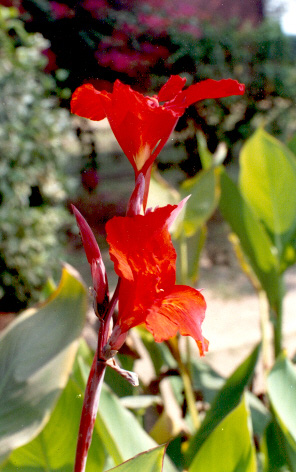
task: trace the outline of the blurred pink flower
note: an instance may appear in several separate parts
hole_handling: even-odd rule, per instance
[[[68,5],[54,1],[49,2],[49,3],[51,10],[51,12],[55,19],[60,20],[58,19],[68,18],[72,18],[75,14],[74,10],[69,7]]]
[[[201,38],[202,34],[202,30],[196,25],[188,23],[185,23],[178,26],[178,29],[183,32],[189,34],[194,37],[199,38]]]
[[[102,16],[105,16],[109,7],[107,0],[84,0],[82,4],[82,7],[86,10],[90,12],[92,16],[93,17],[97,19],[102,18]]]
[[[44,69],[44,72],[49,73],[53,72],[53,71],[57,70],[58,67],[56,63],[56,54],[49,48],[46,49],[42,51],[42,53],[46,57],[48,61],[47,64]]]
[[[169,26],[170,22],[170,20],[159,15],[155,14],[146,14],[142,13],[138,15],[138,19],[139,23],[143,24],[147,27],[154,30],[163,31]]]

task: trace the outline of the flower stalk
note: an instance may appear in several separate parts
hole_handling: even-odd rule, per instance
[[[71,111],[77,115],[97,121],[107,118],[117,140],[135,171],[135,186],[130,199],[125,217],[114,217],[105,224],[110,256],[119,279],[113,297],[109,300],[108,282],[105,267],[98,245],[90,227],[78,210],[73,208],[92,275],[94,300],[94,310],[99,320],[98,344],[87,383],[79,431],[74,472],[84,472],[96,416],[106,366],[113,368],[133,385],[138,385],[137,374],[123,370],[115,363],[114,356],[123,344],[130,329],[143,323],[153,335],[156,342],[160,342],[175,338],[168,345],[177,361],[184,384],[185,395],[194,426],[197,430],[200,424],[189,370],[182,360],[176,338],[177,333],[193,337],[202,357],[208,349],[208,341],[203,337],[201,326],[205,315],[206,303],[202,294],[197,290],[186,285],[187,266],[186,242],[183,237],[183,285],[176,285],[176,254],[169,232],[169,228],[180,212],[189,197],[177,204],[146,210],[152,165],[155,159],[168,140],[179,118],[192,103],[208,98],[216,98],[244,94],[244,85],[230,79],[216,81],[211,79],[192,85],[183,91],[186,79],[179,76],[171,76],[157,96],[147,97],[116,80],[112,93],[96,90],[90,83],[79,87],[72,96]],[[118,314],[113,326],[113,314],[118,301]]]
[[[101,391],[106,368],[106,363],[103,361],[98,361],[98,352],[96,351],[91,368],[86,388],[82,410],[77,444],[75,461],[74,472],[84,472],[85,470],[88,452],[91,443],[92,435],[97,413],[100,396]]]

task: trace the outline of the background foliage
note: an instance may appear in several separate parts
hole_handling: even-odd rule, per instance
[[[0,157],[0,310],[17,310],[26,304],[30,298],[36,300],[38,291],[44,284],[47,278],[60,270],[60,261],[65,230],[72,222],[65,208],[66,200],[75,187],[75,180],[70,165],[79,148],[68,111],[59,107],[59,101],[55,92],[56,84],[53,78],[42,71],[47,62],[41,51],[49,44],[40,34],[28,34],[17,17],[15,11],[1,7],[0,14]]]
[[[295,61],[295,50],[292,39],[284,36],[277,24],[266,20],[256,25],[235,18],[226,22],[211,18],[193,3],[146,0],[142,2],[105,0],[86,0],[74,2],[24,0],[19,2],[19,7],[28,31],[40,32],[52,43],[45,51],[49,61],[46,70],[53,72],[59,67],[70,71],[66,84],[73,90],[85,81],[90,81],[100,89],[111,89],[111,84],[117,78],[144,92],[157,90],[171,74],[185,74],[189,83],[209,78],[219,79],[229,77],[247,84],[246,93],[243,98],[204,102],[192,106],[178,123],[177,131],[186,129],[185,140],[183,132],[177,144],[185,150],[179,164],[189,176],[201,168],[195,133],[200,128],[206,136],[211,152],[215,150],[218,143],[222,140],[228,144],[228,159],[237,156],[242,140],[249,137],[258,124],[264,122],[271,134],[282,135],[284,139],[295,130],[295,104],[296,77],[294,65]],[[159,167],[169,166],[173,163],[166,159]]]

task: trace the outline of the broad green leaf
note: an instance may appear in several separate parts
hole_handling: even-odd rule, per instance
[[[287,147],[262,129],[258,129],[251,138],[247,141],[242,149],[240,157],[240,187],[244,197],[251,207],[258,218],[263,222],[269,233],[278,252],[281,260],[285,254],[285,249],[296,229],[296,166],[295,157]]]
[[[151,178],[150,182],[148,199],[147,206],[148,208],[152,208],[164,206],[169,204],[174,205],[179,203],[181,199],[179,192],[173,187],[157,172],[153,172]],[[184,215],[184,210],[181,213],[170,227],[170,232],[174,233],[181,223]]]
[[[221,173],[221,190],[220,209],[225,219],[229,224],[232,230],[238,237],[242,248],[253,270],[257,276],[263,288],[266,292],[272,308],[277,305],[281,299],[281,284],[279,278],[279,263],[274,253],[274,247],[269,237],[263,227],[256,218],[253,212],[247,203],[243,198],[238,188],[227,175],[225,171]]]
[[[32,440],[42,429],[48,420],[51,412],[59,395],[66,384],[73,364],[77,347],[77,340],[83,327],[87,306],[87,292],[74,270],[70,268],[63,268],[62,279],[57,289],[46,302],[39,307],[27,310],[21,315],[1,334],[0,342],[0,457]]]
[[[278,422],[286,437],[291,441],[292,444],[296,449],[296,373],[295,368],[284,353],[277,360],[270,373],[267,380],[267,388],[269,397]]]
[[[108,387],[104,385],[102,389],[95,428],[100,437],[102,442],[116,465],[118,465],[127,460],[140,453],[157,446],[156,442],[145,432],[133,414],[124,407],[119,400]],[[176,469],[170,461],[165,460],[165,472],[176,472]],[[88,367],[81,362],[82,373],[85,379],[88,377]]]
[[[194,390],[201,392],[204,401],[211,404],[219,391],[227,380],[216,372],[207,364],[197,359],[192,359],[191,364]],[[249,391],[245,393],[247,401],[251,414],[253,429],[254,433],[259,437],[261,437],[267,424],[270,420],[270,413],[260,400],[255,395]]]
[[[151,333],[141,326],[135,328],[139,334],[144,345],[148,352],[157,376],[160,374],[162,367],[170,368],[175,369],[177,366],[176,360],[173,357],[168,347],[165,343],[156,343]]]
[[[193,236],[186,238],[188,259],[188,277],[192,285],[196,284],[199,278],[200,264],[200,258],[204,245],[206,241],[207,232],[207,228],[205,224],[199,228]]]
[[[225,378],[224,378],[212,369],[212,367],[199,359],[192,359],[191,363],[192,379],[194,390],[197,392],[201,392],[204,401],[211,404],[215,398],[218,392],[222,387],[225,382]]]
[[[216,427],[240,402],[245,388],[249,383],[253,375],[258,358],[260,347],[260,345],[253,350],[249,356],[235,371],[229,378],[218,393],[213,402],[202,423],[200,428],[189,442],[189,446],[186,455],[186,463],[190,464],[196,453],[200,449],[202,445]]]
[[[199,450],[194,458],[188,472],[207,472],[211,471],[220,472],[256,472],[256,460],[255,449],[251,439],[250,416],[245,403],[244,399],[232,412],[227,415],[219,425],[215,428]]]
[[[296,133],[294,133],[294,134],[291,139],[290,139],[288,143],[288,147],[293,154],[295,159],[296,155]]]
[[[161,446],[150,450],[137,455],[133,458],[122,464],[114,468],[110,469],[110,472],[140,472],[138,471],[147,472],[161,472],[163,467],[163,460],[165,452],[166,446]]]
[[[213,155],[208,149],[206,139],[203,133],[198,131],[197,134],[198,147],[198,151],[202,165],[202,169],[208,169],[211,167],[216,167],[222,164],[226,157],[227,153],[227,149],[224,142],[219,144],[216,150]]]
[[[296,451],[287,440],[283,432],[276,422],[272,420],[268,425],[265,431],[264,438],[261,447],[262,452],[264,455],[265,463],[264,472],[296,472]]]
[[[157,206],[164,206],[168,204],[174,205],[180,202],[180,196],[177,190],[172,187],[159,173],[153,172],[151,177],[149,189],[149,193],[147,207],[155,208]]]
[[[183,222],[183,228],[187,237],[193,236],[201,226],[203,226],[210,217],[216,208],[219,198],[219,190],[218,181],[220,172],[220,168],[212,168],[200,171],[195,177],[185,180],[181,187],[181,195],[184,197],[191,194],[190,198],[187,202],[184,213]]]
[[[248,390],[245,394],[251,414],[253,429],[254,434],[260,439],[263,435],[264,431],[271,418],[270,412],[264,404],[260,401],[258,397]]]
[[[211,152],[210,152],[208,148],[207,143],[205,136],[201,131],[197,131],[196,135],[197,139],[198,147],[198,154],[199,154],[203,170],[204,169],[208,169],[212,167],[213,165],[213,156]]]
[[[70,378],[66,387],[61,395],[48,423],[38,436],[31,442],[12,452],[8,462],[1,468],[1,472],[12,472],[18,470],[25,472],[72,472],[73,470],[78,431],[83,400],[83,395],[80,387],[74,379]],[[99,436],[95,430],[94,432],[87,460],[86,472],[99,472],[103,470],[105,459],[105,452]]]

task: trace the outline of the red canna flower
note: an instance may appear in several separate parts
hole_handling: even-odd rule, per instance
[[[188,106],[198,101],[209,98],[219,98],[234,95],[240,95],[244,93],[245,86],[234,80],[228,79],[218,81],[209,79],[193,85],[183,91],[186,79],[176,75],[171,77],[161,89],[158,96],[144,96],[116,79],[112,93],[96,90],[92,84],[81,85],[74,93],[71,102],[71,113],[97,121],[101,120],[107,117],[113,132],[119,144],[134,168],[136,179],[140,172],[144,174],[146,181],[145,196],[144,201],[146,205],[152,163],[166,143],[178,120]]]
[[[178,205],[170,205],[147,212],[143,215],[137,215],[129,217],[114,217],[106,224],[107,240],[110,246],[110,256],[114,264],[116,273],[121,277],[121,283],[119,291],[119,315],[108,344],[111,350],[118,350],[123,342],[126,334],[129,329],[145,322],[146,327],[153,335],[157,343],[168,339],[178,332],[183,335],[192,336],[197,343],[201,356],[207,350],[208,342],[202,335],[201,326],[205,313],[206,303],[200,292],[190,287],[182,285],[175,285],[176,277],[176,254],[168,228],[182,208],[187,198]]]

